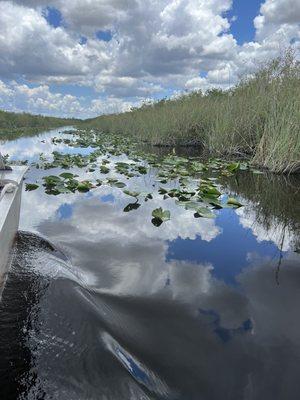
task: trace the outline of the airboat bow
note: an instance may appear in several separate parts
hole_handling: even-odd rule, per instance
[[[1,294],[7,273],[9,268],[11,251],[18,229],[20,212],[22,187],[24,175],[27,170],[27,166],[15,166],[11,167],[6,165],[0,151],[0,294]]]

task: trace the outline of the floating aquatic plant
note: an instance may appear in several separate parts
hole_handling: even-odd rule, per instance
[[[160,207],[152,211],[152,217],[153,217],[152,221],[153,225],[157,226],[158,227],[164,222],[170,220],[171,215],[169,210],[164,210]]]
[[[222,191],[219,180],[228,178],[244,171],[252,171],[258,173],[245,162],[234,162],[226,161],[216,158],[211,158],[205,161],[192,157],[179,157],[173,152],[163,157],[142,151],[132,139],[118,135],[106,135],[101,132],[85,130],[80,130],[76,132],[72,131],[70,138],[53,138],[53,144],[63,143],[69,147],[89,148],[94,149],[86,155],[76,154],[66,154],[56,151],[52,153],[53,159],[48,161],[43,154],[39,160],[38,167],[44,169],[54,169],[59,168],[76,170],[85,168],[85,171],[92,174],[88,180],[78,180],[78,176],[72,172],[67,171],[57,175],[53,174],[42,178],[44,190],[47,194],[56,195],[64,193],[87,192],[99,186],[106,185],[122,190],[125,195],[136,199],[136,203],[130,203],[124,208],[124,212],[136,211],[141,205],[137,200],[142,197],[145,203],[153,199],[153,194],[156,193],[161,196],[161,200],[173,199],[178,207],[182,207],[188,211],[193,211],[196,218],[211,218],[215,217],[215,211],[227,207],[237,208],[243,205],[237,200],[230,196],[226,203],[222,199]],[[118,178],[122,176],[128,180],[148,175],[152,179],[162,185],[157,188],[153,182],[153,191],[144,193],[126,188],[127,184]],[[152,222],[155,226],[159,226],[170,218],[170,212],[159,207],[152,212]],[[29,183],[25,186],[28,191],[37,189],[39,185],[35,183]]]

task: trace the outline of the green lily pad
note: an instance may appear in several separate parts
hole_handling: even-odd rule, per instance
[[[164,210],[160,207],[152,211],[152,213],[153,219],[157,220],[154,222],[160,221],[160,225],[163,222],[170,220],[170,211],[168,210]],[[152,221],[153,223],[153,220]]]
[[[143,166],[139,166],[138,168],[138,172],[141,174],[147,174],[147,168]]]
[[[123,193],[129,196],[137,198],[140,194],[140,192],[136,192],[127,190],[123,190]]]
[[[71,173],[65,172],[61,173],[60,175],[58,175],[64,179],[72,179],[75,175]]]
[[[61,182],[62,182],[60,177],[52,175],[48,176],[43,177],[44,184],[42,185],[44,186],[49,189],[49,188],[53,188],[59,184]]]
[[[25,190],[28,191],[33,191],[39,188],[39,185],[35,184],[33,184],[27,183],[26,186]]]
[[[187,210],[197,210],[199,207],[200,203],[196,201],[179,201],[179,200],[175,202],[178,206],[182,206]]]
[[[228,198],[227,203],[230,207],[231,206],[238,208],[243,206],[239,201],[234,198],[230,197],[231,198]]]
[[[145,197],[145,202],[149,201],[147,200],[152,200],[153,199],[153,195],[150,193],[148,193]]]
[[[58,186],[57,185],[55,189],[57,189],[55,190],[59,192],[59,194],[63,194],[70,193],[71,189],[65,186],[61,185]]]
[[[204,197],[203,196],[202,201],[209,204],[213,206],[213,208],[218,209],[222,209],[224,207],[222,203],[217,199],[213,199],[208,197]]]
[[[158,193],[162,195],[169,193],[167,192],[169,191],[164,188],[161,188],[161,186],[158,190]]]
[[[231,172],[235,172],[240,169],[240,163],[238,162],[234,163],[232,163],[228,165],[227,166],[227,170]]]
[[[100,170],[100,172],[104,174],[108,174],[110,171],[110,169],[104,165],[101,165]]]
[[[194,213],[195,218],[200,218],[198,217],[207,218],[215,218],[215,214],[212,211],[205,207],[199,207],[196,211],[195,215]]]
[[[205,187],[200,187],[200,192],[202,192],[205,196],[210,197],[218,197],[222,194],[221,193],[218,189],[213,186],[203,186]]]
[[[80,192],[88,192],[93,186],[91,182],[87,181],[83,181],[78,184],[77,189]]]
[[[126,184],[122,182],[119,181],[115,183],[114,186],[118,188],[122,188],[126,187]]]
[[[110,186],[116,187],[118,188],[122,188],[126,187],[126,184],[120,181],[119,181],[116,179],[110,178],[112,179],[108,179],[107,182]]]
[[[129,212],[135,210],[136,210],[142,205],[140,204],[136,202],[137,203],[130,203],[125,207],[123,211],[125,212]]]

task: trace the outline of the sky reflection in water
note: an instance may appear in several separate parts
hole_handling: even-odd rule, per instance
[[[284,204],[280,210],[281,220],[274,211],[263,224],[255,203],[243,189],[241,182],[238,193],[246,207],[236,211],[228,209],[217,211],[217,219],[195,219],[192,212],[176,206],[172,199],[165,200],[163,206],[171,211],[171,220],[156,228],[151,223],[151,211],[162,204],[158,195],[137,210],[126,213],[122,210],[132,200],[119,189],[103,186],[85,194],[48,196],[41,189],[23,194],[21,229],[37,232],[50,240],[68,257],[68,264],[57,257],[57,253],[32,244],[26,234],[21,240],[14,268],[26,268],[27,274],[23,284],[29,294],[39,292],[31,309],[27,310],[32,323],[30,334],[24,331],[25,347],[30,349],[25,390],[29,399],[36,399],[38,390],[45,393],[45,398],[64,399],[99,398],[166,399],[297,399],[299,394],[300,328],[295,307],[299,302],[300,274],[298,248],[298,232],[289,223]],[[54,132],[37,138],[22,139],[4,145],[4,153],[33,159],[43,152],[49,154],[55,149],[49,138],[58,134]],[[138,184],[145,188],[152,184],[152,178],[147,176],[127,182],[129,189],[135,190]],[[29,173],[32,179],[46,173],[32,169]],[[30,380],[33,366],[38,379]],[[12,276],[11,287],[17,278]],[[278,185],[278,191],[285,189]]]

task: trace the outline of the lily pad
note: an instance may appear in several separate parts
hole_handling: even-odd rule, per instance
[[[144,166],[138,166],[138,168],[137,168],[139,173],[142,174],[147,174],[147,168]]]
[[[200,218],[198,217],[207,218],[215,218],[215,214],[209,209],[205,207],[199,207],[194,215],[195,218]]]
[[[104,165],[101,165],[100,170],[100,172],[104,174],[108,174],[110,171],[110,169]]]
[[[80,192],[88,192],[93,186],[91,182],[87,181],[83,181],[78,184],[77,189]]]
[[[148,193],[145,197],[145,202],[149,201],[147,200],[152,200],[153,199],[153,195],[150,193]]]
[[[61,173],[60,175],[58,175],[64,179],[72,179],[75,175],[71,173],[65,172]]]
[[[239,201],[234,198],[230,197],[231,198],[228,198],[227,203],[230,207],[231,206],[238,208],[243,206]]]
[[[108,178],[107,183],[111,186],[119,188],[123,188],[126,187],[126,184],[122,182],[117,180],[118,179],[109,179]]]
[[[164,222],[170,220],[170,211],[168,210],[164,210],[160,207],[152,211],[152,215],[153,217],[152,222],[155,226],[159,226]]]
[[[140,192],[136,192],[127,190],[123,190],[123,193],[129,196],[137,198],[140,194]]]
[[[240,166],[240,163],[238,162],[234,163],[232,163],[227,165],[227,170],[231,172],[237,172],[235,171],[239,170]]]
[[[142,205],[140,204],[136,202],[137,203],[130,203],[125,207],[123,211],[125,212],[129,212],[135,210],[136,210]]]
[[[39,185],[35,184],[33,184],[27,183],[26,186],[25,190],[28,191],[33,191],[39,188]]]

